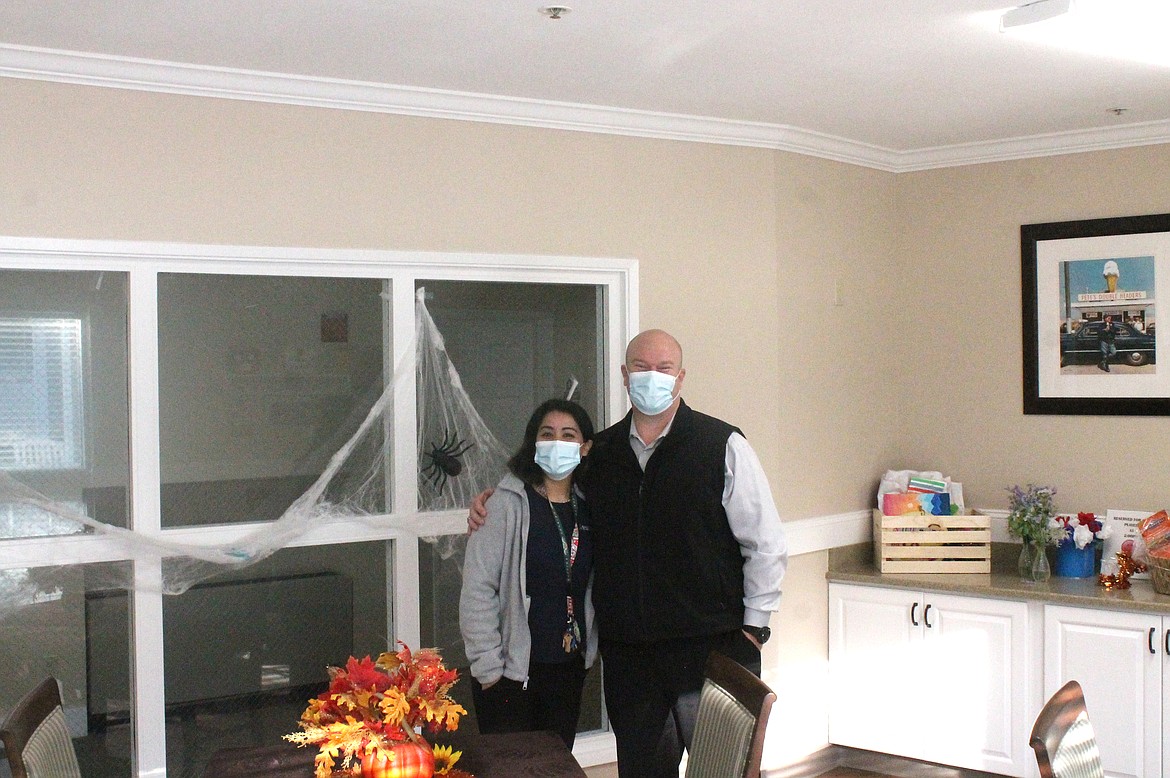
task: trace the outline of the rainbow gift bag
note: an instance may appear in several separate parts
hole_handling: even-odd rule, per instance
[[[891,516],[914,514],[925,515],[951,515],[950,495],[945,493],[888,493],[883,495],[882,513]]]

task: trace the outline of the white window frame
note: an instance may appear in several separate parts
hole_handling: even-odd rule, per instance
[[[229,544],[255,529],[256,524],[168,528],[161,527],[159,421],[157,280],[160,273],[194,273],[375,278],[389,280],[391,307],[388,371],[413,352],[415,282],[419,279],[588,285],[602,287],[599,315],[602,355],[598,374],[610,423],[620,417],[628,407],[618,367],[626,343],[638,327],[638,266],[636,260],[615,258],[263,247],[0,237],[0,267],[7,269],[125,272],[129,278],[129,409],[133,529],[145,535],[182,543]],[[136,591],[132,595],[134,715],[134,761],[139,778],[163,778],[166,773],[163,667],[161,560],[135,562]],[[420,634],[417,537],[403,530],[367,521],[331,523],[327,528],[312,530],[292,544],[297,547],[352,542],[395,540],[389,575],[393,593],[392,637],[417,646]],[[82,535],[47,539],[30,538],[0,541],[0,569],[95,563],[126,559],[117,544],[102,536]],[[396,389],[390,434],[392,453],[391,495],[394,506],[417,506],[415,391],[413,371],[404,371],[402,385]],[[574,754],[585,765],[615,761],[612,734],[601,733],[578,738]],[[465,532],[465,510],[436,513],[434,518],[445,535]]]

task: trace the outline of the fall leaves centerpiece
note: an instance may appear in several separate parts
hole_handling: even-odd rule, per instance
[[[428,745],[418,730],[432,732],[455,731],[465,710],[448,695],[458,676],[455,671],[446,669],[436,649],[421,649],[413,653],[400,641],[401,651],[382,653],[377,660],[349,658],[345,668],[329,667],[330,688],[309,702],[299,721],[301,731],[283,736],[300,746],[316,745],[321,749],[315,758],[316,778],[330,778],[336,769],[365,778],[429,778],[433,775],[445,775],[449,778],[473,778],[469,774],[453,767],[461,754],[447,747]]]

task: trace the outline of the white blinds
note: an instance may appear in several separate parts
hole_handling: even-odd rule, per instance
[[[84,447],[82,321],[76,318],[0,317],[0,470],[56,470],[81,468],[85,465]]]

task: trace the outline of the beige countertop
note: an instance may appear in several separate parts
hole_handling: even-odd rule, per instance
[[[1016,562],[1019,556],[1020,545],[995,543],[992,547],[992,572],[987,574],[882,574],[874,568],[872,544],[866,543],[832,549],[829,554],[827,580],[837,582],[867,584],[898,588],[954,593],[1006,599],[1039,601],[1065,605],[1141,612],[1170,616],[1170,596],[1155,593],[1149,580],[1132,580],[1128,590],[1108,590],[1098,584],[1096,577],[1080,579],[1053,576],[1047,583],[1025,583],[1016,572]]]

